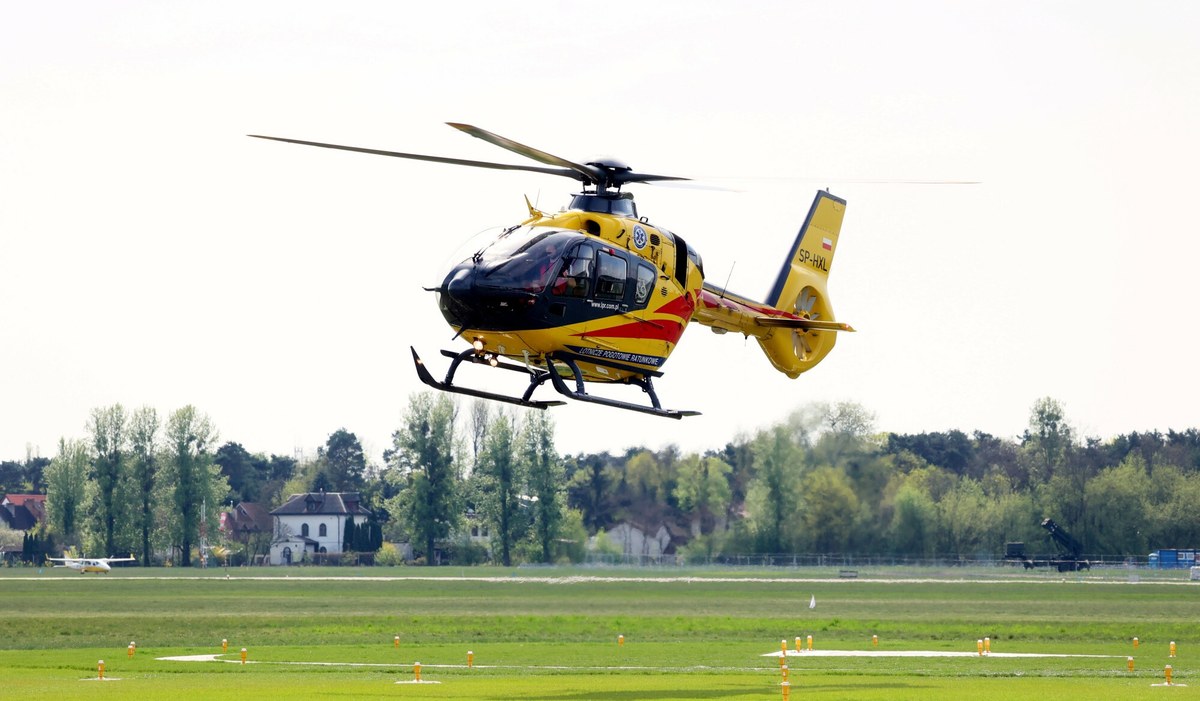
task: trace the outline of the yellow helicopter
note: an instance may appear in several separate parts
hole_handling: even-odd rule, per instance
[[[705,281],[701,257],[683,238],[639,216],[631,193],[621,192],[625,184],[689,180],[681,177],[638,173],[614,158],[575,163],[470,125],[449,122],[449,126],[545,165],[514,165],[380,150],[260,135],[252,137],[305,145],[480,168],[537,172],[580,180],[584,187],[560,213],[539,212],[526,198],[529,218],[501,233],[452,268],[434,291],[446,322],[470,345],[464,351],[441,351],[452,360],[444,379],[437,380],[410,346],[418,376],[425,384],[440,390],[541,409],[566,402],[531,399],[535,390],[548,381],[558,393],[572,399],[677,419],[700,412],[662,408],[652,383],[692,320],[720,333],[735,332],[754,337],[776,369],[793,378],[817,365],[833,348],[837,332],[854,331],[849,325],[834,321],[827,285],[847,202],[824,191],[818,191],[799,233],[764,301],[755,301]],[[505,395],[454,384],[456,372],[464,361],[524,373],[529,381],[522,395]],[[586,383],[624,384],[638,386],[649,396],[649,406],[588,393]]]

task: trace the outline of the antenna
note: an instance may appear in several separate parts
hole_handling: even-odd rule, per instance
[[[721,294],[720,298],[724,300],[725,294],[728,289],[729,282],[732,276],[732,273],[736,265],[736,259],[731,265],[729,273],[728,273],[726,282],[724,287],[722,287]]]
[[[208,564],[207,521],[206,517],[207,509],[207,501],[206,497],[202,501],[202,509],[200,515],[199,533],[200,539],[199,548],[202,569],[206,569]]]

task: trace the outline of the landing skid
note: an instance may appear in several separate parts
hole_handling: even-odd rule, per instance
[[[584,387],[583,374],[573,358],[551,355],[548,359],[551,370],[544,370],[518,365],[497,359],[487,360],[472,349],[457,353],[443,350],[442,354],[453,359],[444,380],[439,381],[434,378],[414,348],[410,347],[418,375],[423,383],[441,391],[483,398],[541,410],[554,406],[565,405],[564,401],[538,401],[530,399],[534,390],[548,380],[557,392],[574,400],[591,403],[674,419],[697,415],[697,411],[666,410],[661,407],[650,377],[631,378],[626,382],[640,387],[650,397],[651,405],[647,406],[589,394]],[[527,374],[529,383],[523,395],[518,397],[479,390],[454,384],[454,377],[458,368],[465,361]],[[554,367],[560,363],[571,372],[575,387],[571,389]]]
[[[410,347],[419,378],[423,383],[441,391],[471,396],[523,406],[529,408],[544,410],[552,406],[566,405],[564,401],[535,401],[530,399],[533,390],[548,379],[550,373],[542,371],[528,371],[523,367],[501,361],[495,367],[530,373],[530,384],[522,397],[516,397],[478,390],[453,384],[454,376],[460,364],[464,361],[483,364],[490,364],[471,349],[456,354],[448,351],[443,351],[444,355],[454,358],[444,380],[440,382],[433,377],[413,347]]]

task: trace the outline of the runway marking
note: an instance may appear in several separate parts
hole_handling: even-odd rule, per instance
[[[993,652],[981,655],[976,651],[931,651],[909,650],[820,650],[792,651],[787,652],[788,658],[823,657],[958,657],[1001,658],[1119,658],[1125,656],[1119,655],[1043,653],[1015,653]],[[781,652],[763,653],[763,657],[780,657]]]
[[[583,667],[562,665],[485,665],[475,664],[470,667],[464,664],[422,664],[422,669],[468,669],[509,670],[585,671],[589,670],[608,671],[645,671],[656,672],[671,671],[676,672],[699,671],[762,671],[763,667],[716,667],[701,665],[682,667],[638,666],[587,666]],[[310,661],[306,662],[292,661],[261,661],[247,661],[247,664],[256,664],[298,666],[385,668],[411,671],[412,663],[369,663]],[[202,654],[159,657],[154,659],[161,661],[169,661],[198,663],[215,662],[234,664],[241,664],[239,659],[222,659],[223,653]]]

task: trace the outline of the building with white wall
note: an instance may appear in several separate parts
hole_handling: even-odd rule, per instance
[[[353,516],[355,523],[362,523],[373,514],[361,504],[358,492],[319,492],[293,495],[280,507],[270,512],[274,525],[274,534],[270,551],[270,563],[274,565],[295,564],[312,560],[312,556],[318,554],[338,554],[342,552],[347,520]]]

